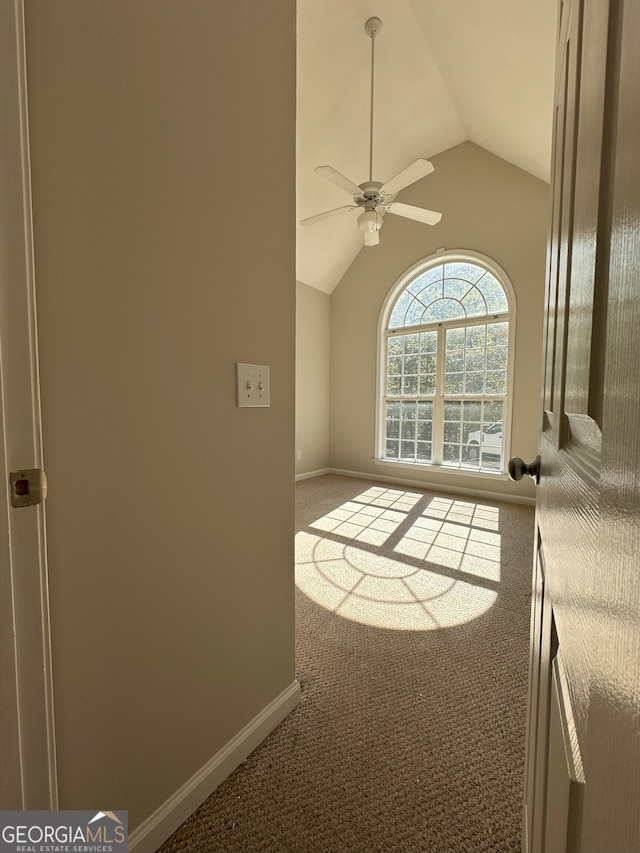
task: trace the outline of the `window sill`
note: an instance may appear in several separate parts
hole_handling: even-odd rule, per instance
[[[454,467],[441,464],[418,462],[396,461],[386,459],[374,458],[374,465],[379,466],[405,470],[411,470],[415,472],[434,473],[442,473],[455,476],[465,476],[486,479],[505,481],[509,480],[508,474],[501,471],[493,471],[485,469],[480,470]]]

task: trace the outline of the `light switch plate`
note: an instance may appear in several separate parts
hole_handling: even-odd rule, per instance
[[[237,407],[270,407],[270,372],[268,366],[242,363],[236,363],[236,373]]]

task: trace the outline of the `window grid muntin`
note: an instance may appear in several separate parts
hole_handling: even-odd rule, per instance
[[[508,318],[491,322],[468,324],[463,327],[446,327],[444,356],[445,362],[445,395],[484,396],[505,396],[507,391],[507,379],[509,346],[509,325]],[[454,333],[465,328],[462,346],[449,346],[449,340],[454,338]],[[454,379],[448,378],[460,376],[460,388],[456,389]],[[448,369],[451,364],[459,368],[452,370]]]
[[[425,315],[430,311],[438,316],[429,317],[429,322],[447,322],[459,319],[466,320],[490,316],[495,313],[508,313],[508,296],[498,277],[489,269],[471,261],[450,259],[443,261],[417,273],[404,287],[395,300],[389,311],[389,328],[398,329],[424,325]],[[462,313],[457,316],[442,316],[442,303],[456,301]],[[421,296],[429,292],[429,301]],[[457,289],[453,283],[461,285]]]
[[[502,471],[505,443],[501,442],[501,451],[495,466],[490,463],[496,458],[495,454],[483,447],[484,429],[495,421],[485,420],[484,405],[501,407],[503,423],[505,418],[508,389],[510,339],[510,318],[509,311],[404,327],[388,327],[385,331],[385,363],[384,388],[388,392],[388,363],[389,341],[394,338],[402,338],[437,331],[437,361],[435,394],[429,395],[411,395],[411,402],[422,403],[429,402],[433,403],[431,425],[430,459],[417,457],[418,444],[415,438],[416,456],[403,455],[403,449],[408,450],[410,439],[404,438],[404,449],[401,436],[398,445],[398,456],[388,456],[387,413],[389,403],[409,402],[404,395],[384,395],[384,440],[383,459],[387,461],[408,462],[414,464],[433,464],[465,470],[485,470],[492,467]],[[501,324],[506,324],[505,365],[505,377],[504,392],[500,394],[493,393],[459,394],[446,393],[446,335],[451,330],[462,329],[466,330]],[[479,402],[482,407],[479,425],[480,441],[477,460],[463,459],[464,420],[461,424],[462,434],[458,443],[459,450],[457,461],[447,457],[451,453],[446,448],[453,443],[444,440],[448,422],[445,416],[445,408],[447,403],[459,403],[462,411],[465,403]],[[467,429],[467,437],[473,430]],[[484,349],[486,359],[486,339]],[[402,292],[406,292],[408,285]]]

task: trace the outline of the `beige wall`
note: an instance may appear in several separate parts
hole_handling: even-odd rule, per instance
[[[296,288],[296,437],[296,450],[301,452],[302,458],[296,461],[296,475],[319,471],[329,466],[330,389],[330,299],[329,295],[298,281]]]
[[[47,515],[60,806],[67,809],[124,808],[133,829],[294,681],[293,541],[295,269],[295,0],[256,3],[251,0],[31,0],[25,3],[45,460],[50,486]],[[271,369],[271,409],[235,408],[234,362],[266,363]],[[261,198],[279,198],[252,230],[251,201],[257,190]]]
[[[407,268],[441,248],[477,251],[493,259],[505,270],[515,288],[517,317],[514,395],[511,452],[530,461],[537,453],[541,369],[542,322],[548,213],[548,185],[471,143],[467,142],[433,158],[435,173],[401,193],[400,201],[444,212],[442,222],[433,228],[388,215],[382,229],[380,246],[362,250],[332,295],[331,396],[331,467],[425,483],[446,489],[452,487],[532,497],[535,488],[529,479],[514,485],[504,478],[481,478],[431,469],[416,471],[373,464],[376,379],[376,338],[380,310],[390,287]]]

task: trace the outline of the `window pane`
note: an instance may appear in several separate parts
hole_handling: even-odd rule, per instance
[[[408,401],[401,403],[401,416],[402,420],[409,419],[415,419],[416,415],[416,403]]]
[[[418,355],[406,355],[404,359],[404,364],[403,373],[406,375],[417,375],[418,371]]]
[[[460,349],[464,349],[465,345],[465,328],[456,328],[447,330],[446,335],[446,348],[447,352]]]
[[[428,442],[417,441],[417,459],[421,461],[431,461],[431,444]]]
[[[503,419],[503,401],[497,401],[495,402],[484,402],[483,407],[484,420],[488,423],[502,421]]]
[[[484,348],[486,341],[486,325],[480,325],[466,328],[466,346],[468,349],[475,348]]]
[[[388,351],[389,355],[402,355],[403,351],[404,337],[405,336],[400,335],[396,336],[392,336],[388,338]]]
[[[467,349],[465,355],[465,368],[467,372],[471,372],[484,371],[485,367],[485,349]]]
[[[419,325],[422,321],[422,316],[426,306],[423,302],[415,298],[414,300],[408,308],[405,317],[404,326]]]
[[[411,441],[401,441],[401,447],[400,454],[402,459],[414,461],[415,459],[415,442]]]
[[[445,393],[450,395],[461,394],[463,387],[463,373],[452,373],[450,374],[446,374],[445,379]]]
[[[444,441],[450,443],[459,443],[460,439],[460,422],[449,422],[445,421],[444,426]]]
[[[488,272],[478,281],[477,286],[484,296],[490,313],[500,313],[509,310],[505,293],[501,285],[491,273]]]
[[[404,324],[405,313],[410,304],[412,303],[413,299],[412,295],[406,290],[401,293],[392,312],[389,324],[389,328],[401,328]]]
[[[419,384],[419,394],[422,396],[433,396],[435,392],[436,379],[435,374],[428,374],[420,377]]]
[[[464,359],[462,351],[454,351],[452,352],[447,352],[445,362],[445,372],[447,373],[462,372],[464,368]]]
[[[403,420],[401,427],[401,439],[415,439],[416,435],[416,422],[412,420],[413,421],[409,421]]]
[[[482,432],[480,423],[465,425],[465,448],[464,457],[465,463],[474,467],[479,467],[480,461],[480,448]]]
[[[486,392],[488,395],[495,394],[504,394],[506,391],[506,371],[496,371],[494,372],[487,372],[486,377]]]
[[[417,439],[424,441],[431,441],[432,437],[432,421],[418,421],[417,428]]]
[[[404,351],[405,355],[408,354],[419,353],[419,335],[415,334],[411,334],[404,336]]]
[[[465,422],[472,421],[480,421],[481,413],[482,403],[478,402],[463,402],[463,419]]]
[[[463,442],[465,451],[463,457],[463,466],[480,467],[484,469],[499,470],[502,450],[502,425],[503,401],[482,402],[482,418],[481,422],[468,421],[463,424]]]
[[[484,404],[484,419],[481,446],[481,453],[480,462],[482,468],[499,469],[502,451],[502,419],[503,404]],[[491,419],[487,416],[496,414],[499,413],[500,417],[496,420]]]
[[[446,444],[445,442],[443,449],[443,458],[445,462],[460,462],[460,445],[456,444]]]
[[[441,298],[442,298],[442,280],[428,285],[415,294],[422,304],[423,310],[433,302]]]
[[[395,459],[399,458],[399,442],[387,440],[386,443],[386,458],[395,458]]]
[[[387,449],[387,456],[389,453],[389,447],[395,447],[397,452],[397,442],[392,442],[390,443],[388,439],[398,439],[400,431],[400,404],[396,402],[387,402],[386,409],[386,427]]]
[[[505,370],[507,365],[507,347],[493,347],[491,348],[487,347],[487,370]]]
[[[401,392],[401,377],[388,377],[387,386],[387,396],[399,396]]]
[[[423,353],[435,353],[437,348],[437,332],[424,332],[420,334],[420,351]]]
[[[457,402],[446,402],[444,408],[444,414],[445,420],[460,421],[461,417],[461,403]]]
[[[508,322],[503,322],[501,323],[495,323],[487,325],[487,346],[502,346],[506,347],[508,344]]]
[[[444,266],[441,264],[422,273],[418,276],[408,285],[407,290],[414,294],[418,294],[426,287],[433,282],[442,281]]]
[[[460,301],[467,295],[472,286],[469,282],[454,278],[446,278],[444,284],[444,296]]]
[[[423,323],[438,322],[466,317],[463,304],[455,300],[442,298],[434,302],[425,310],[422,320]]]
[[[484,373],[467,373],[465,377],[465,394],[484,394]]]
[[[445,273],[446,277],[453,277],[462,279],[472,283],[477,281],[486,273],[485,269],[474,264],[462,262],[454,262],[445,264]]]
[[[403,395],[408,396],[413,396],[417,395],[418,391],[418,379],[417,374],[413,376],[404,376],[402,382],[402,391]]]
[[[390,355],[388,359],[388,375],[398,375],[402,373],[402,357],[398,356],[392,356]]]
[[[464,421],[462,431],[463,437],[463,441],[466,445],[475,442],[480,445],[480,438],[481,422],[469,421]]]
[[[420,374],[436,373],[436,354],[422,354],[420,358]]]
[[[462,302],[466,310],[466,314],[470,317],[483,315],[487,314],[487,305],[482,295],[478,289],[474,288],[466,295]]]
[[[418,418],[421,420],[431,420],[432,418],[433,404],[430,402],[419,402],[417,410]]]

